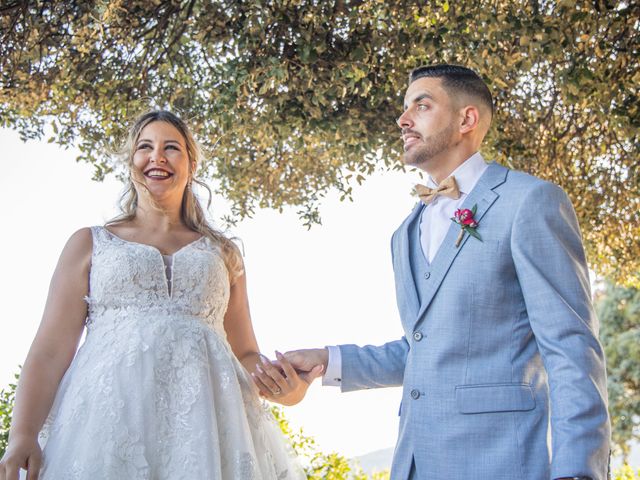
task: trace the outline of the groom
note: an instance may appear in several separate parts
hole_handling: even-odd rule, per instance
[[[603,351],[598,341],[598,324],[591,305],[588,272],[575,213],[565,193],[558,186],[485,160],[479,151],[494,114],[490,91],[475,72],[461,66],[435,65],[413,70],[404,100],[404,111],[397,121],[404,141],[404,162],[429,174],[429,185],[416,187],[421,200],[393,235],[391,245],[398,306],[405,336],[384,345],[360,347],[353,345],[287,352],[286,357],[298,370],[307,371],[320,363],[327,368],[323,383],[339,385],[343,391],[403,385],[400,428],[390,477],[395,480],[493,480],[606,479],[610,431]]]

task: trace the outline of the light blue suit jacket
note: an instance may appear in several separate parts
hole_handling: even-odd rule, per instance
[[[476,207],[482,241],[467,235],[457,249],[454,244],[461,228],[453,223],[432,263],[410,261],[423,257],[415,234],[422,207],[420,203],[392,236],[392,251],[397,300],[405,337],[381,346],[342,345],[342,391],[403,385],[399,435],[392,468],[392,480],[406,480],[413,460],[420,480],[543,480],[583,474],[597,480],[606,479],[610,440],[604,356],[598,338],[598,324],[592,309],[588,273],[576,216],[566,194],[553,184],[492,163],[465,200],[462,208]]]

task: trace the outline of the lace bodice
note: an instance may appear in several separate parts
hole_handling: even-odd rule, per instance
[[[124,240],[102,227],[92,227],[94,242],[89,286],[90,292],[86,299],[89,304],[88,327],[98,321],[101,314],[109,310],[160,311],[164,313],[197,316],[220,332],[229,297],[229,284],[228,273],[218,247],[205,237],[190,243],[173,254],[170,281],[166,274],[162,254],[153,246]]]

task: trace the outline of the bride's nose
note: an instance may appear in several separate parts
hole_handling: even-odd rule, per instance
[[[151,153],[150,157],[150,161],[151,161],[157,164],[162,163],[166,163],[166,159],[162,150],[158,149],[154,149]]]

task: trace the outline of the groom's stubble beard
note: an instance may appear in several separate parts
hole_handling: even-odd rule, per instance
[[[441,130],[424,139],[420,145],[416,145],[403,154],[403,160],[404,164],[420,168],[428,171],[428,166],[431,160],[445,152],[452,149],[458,142],[454,141],[455,126],[453,121]]]

